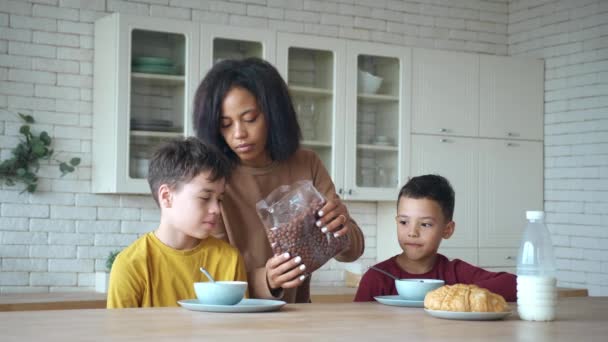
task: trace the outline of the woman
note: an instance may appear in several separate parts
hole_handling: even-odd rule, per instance
[[[337,237],[347,234],[351,245],[334,258],[339,261],[346,262],[354,261],[363,254],[364,246],[363,233],[350,217],[345,205],[341,203],[329,174],[314,152],[300,148],[301,131],[293,107],[287,86],[276,69],[270,64],[256,57],[243,60],[227,60],[217,63],[207,74],[200,85],[195,96],[194,123],[198,138],[219,148],[237,165],[227,185],[222,205],[222,221],[217,235],[228,239],[230,243],[238,248],[244,257],[247,269],[250,295],[255,298],[280,298],[291,303],[305,303],[310,301],[310,279],[304,276],[306,265],[301,265],[301,257],[294,255],[273,255],[264,227],[256,212],[256,203],[278,187],[300,180],[311,180],[318,191],[328,200],[318,213],[320,218],[317,224],[323,232],[331,232]]]

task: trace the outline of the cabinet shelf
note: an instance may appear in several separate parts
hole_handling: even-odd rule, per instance
[[[356,149],[375,151],[398,152],[398,148],[397,146],[389,145],[383,145],[363,144],[358,144]]]
[[[389,95],[375,94],[359,93],[357,96],[360,101],[364,103],[379,103],[392,102],[396,102],[400,101],[398,96]]]
[[[131,136],[141,137],[160,138],[179,138],[184,136],[183,132],[163,132],[155,131],[135,130],[131,130],[130,133]]]
[[[313,140],[304,140],[301,142],[303,146],[308,147],[317,147],[328,148],[332,147],[331,143],[329,142]]]
[[[305,86],[297,85],[290,85],[289,88],[293,93],[303,94],[312,96],[321,97],[326,97],[334,95],[332,89],[321,88]]]
[[[148,81],[160,82],[164,84],[171,85],[183,85],[186,77],[179,75],[164,75],[158,74],[144,73],[132,72],[131,75],[133,79]]]

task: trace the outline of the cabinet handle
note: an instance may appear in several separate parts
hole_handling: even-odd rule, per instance
[[[344,191],[343,190],[342,188],[339,188],[338,193],[340,195],[342,195]]]
[[[440,139],[440,142],[443,143],[447,143],[450,141],[447,139]]]
[[[505,144],[507,145],[506,146],[510,147],[514,147],[518,146],[518,144],[510,142]]]
[[[444,128],[440,128],[439,131],[441,133],[447,133],[448,131],[448,129]]]
[[[511,256],[506,256],[505,259],[508,260],[512,260],[515,258]]]
[[[348,191],[348,195],[352,195],[353,192],[352,189],[349,189]]]
[[[518,137],[519,135],[519,133],[513,132],[509,132],[508,131],[507,136],[512,137]]]

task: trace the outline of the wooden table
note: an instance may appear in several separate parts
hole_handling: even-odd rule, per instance
[[[56,310],[67,309],[83,309],[106,308],[106,294],[102,293],[88,292],[66,292],[64,293],[24,293],[0,295],[0,311]],[[356,292],[356,288],[346,287],[313,287],[311,290],[311,299],[313,303],[348,303],[353,301]],[[559,298],[574,297],[588,296],[586,289],[576,289],[558,288]]]
[[[420,308],[392,307],[373,302],[361,303],[315,304],[287,304],[281,311],[265,313],[214,313],[189,311],[182,308],[164,308],[96,310],[26,311],[0,313],[0,338],[3,342],[32,340],[41,338],[45,341],[173,341],[196,340],[231,340],[248,341],[253,340],[290,342],[295,340],[394,341],[444,340],[463,341],[479,340],[504,341],[605,341],[608,334],[608,297],[561,298],[558,303],[558,319],[552,323],[519,321],[516,311],[504,321],[492,321],[488,322],[443,320],[429,316]]]

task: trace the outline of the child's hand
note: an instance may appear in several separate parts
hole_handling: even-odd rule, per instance
[[[284,253],[279,255],[276,255],[268,260],[266,264],[266,273],[268,285],[271,290],[275,290],[279,288],[294,288],[301,285],[306,276],[302,274],[306,268],[305,264],[301,264],[302,259],[299,255],[291,259],[289,253]]]
[[[330,200],[319,210],[318,214],[320,217],[316,224],[324,233],[329,232],[333,233],[335,238],[347,234],[349,228],[345,224],[348,220],[349,215],[345,205],[339,200]]]

